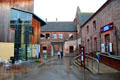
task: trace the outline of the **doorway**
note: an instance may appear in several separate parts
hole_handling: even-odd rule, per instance
[[[56,56],[58,52],[59,51],[63,51],[64,53],[64,42],[51,42],[52,46],[51,50],[51,54],[52,56]]]
[[[71,46],[69,48],[69,53],[73,53],[74,52],[74,48],[75,47]]]

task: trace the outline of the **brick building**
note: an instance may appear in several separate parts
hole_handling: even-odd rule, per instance
[[[102,53],[110,55],[113,55],[120,56],[120,0],[109,0],[100,8],[91,16],[84,22],[83,23],[81,22],[85,20],[82,19],[81,13],[80,13],[78,17],[80,17],[81,15],[80,21],[77,20],[77,18],[75,18],[75,22],[77,22],[78,21],[77,25],[80,25],[80,29],[79,31],[81,35],[80,37],[81,39],[81,45],[84,45],[85,47],[86,54],[87,53],[95,53],[99,51]]]
[[[90,13],[86,12],[80,12],[80,8],[78,6],[77,8],[76,15],[74,21],[75,24],[77,28],[77,38],[78,52],[79,55],[80,51],[80,47],[82,43],[82,40],[81,39],[83,34],[82,33],[81,25],[82,25],[94,14],[92,13],[88,12]]]
[[[72,23],[74,22],[48,22],[48,24],[42,27],[41,28],[41,33],[40,44],[41,50],[40,48],[41,54],[47,53],[47,54],[52,56],[57,55],[55,54],[59,51],[63,51],[64,53],[64,55],[70,55],[67,53],[71,53],[71,56],[73,52],[74,54],[76,47],[76,40],[75,42],[76,38],[76,26]]]

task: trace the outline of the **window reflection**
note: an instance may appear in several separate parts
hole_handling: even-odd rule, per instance
[[[28,59],[32,57],[31,53],[32,55],[32,45],[30,41],[29,40],[29,35],[32,35],[33,31],[31,24],[32,26],[32,14],[30,13],[15,9],[11,9],[10,22],[10,27],[11,29],[15,29],[15,34],[13,35],[15,35],[14,39],[16,40],[14,40],[15,46],[15,51],[14,49],[15,55],[15,59],[18,60],[26,60],[28,57]]]

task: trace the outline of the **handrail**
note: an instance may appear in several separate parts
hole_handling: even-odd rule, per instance
[[[75,57],[72,59],[74,60],[81,56],[82,55],[79,55]]]
[[[93,64],[97,64],[97,71],[99,74],[99,68],[100,64],[99,66],[99,61],[95,58],[88,55],[85,55],[86,59],[87,59],[87,63],[86,67],[91,68],[93,69],[91,70],[95,69],[95,65],[94,67]],[[88,60],[89,57],[92,61],[92,62],[91,64]],[[95,63],[96,61],[98,63]],[[91,66],[88,65],[92,64],[91,65]],[[93,62],[94,60],[95,62]]]
[[[96,58],[86,55],[84,55],[94,60],[98,61]]]

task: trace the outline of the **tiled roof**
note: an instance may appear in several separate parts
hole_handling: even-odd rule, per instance
[[[94,13],[89,13],[81,12],[79,17],[80,19],[80,24],[83,25],[93,14]]]
[[[41,28],[41,32],[76,32],[77,30],[77,29],[73,22],[48,22],[48,24],[42,27]]]

